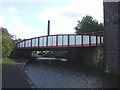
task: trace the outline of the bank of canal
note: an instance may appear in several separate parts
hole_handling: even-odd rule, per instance
[[[7,89],[10,88],[31,88],[31,86],[28,81],[29,79],[25,73],[24,74],[23,68],[26,61],[27,60],[20,59],[16,60],[8,59],[8,58],[4,60],[6,61],[3,61],[2,66],[2,89],[4,90],[5,89],[6,90],[7,87]]]

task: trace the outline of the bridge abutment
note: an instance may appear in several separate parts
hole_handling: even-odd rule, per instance
[[[20,50],[22,49],[16,49],[12,52],[11,57],[14,58],[27,58],[27,59],[32,57],[32,50],[26,49]]]
[[[93,47],[87,48],[89,47],[80,48],[72,49],[68,50],[68,56],[67,54],[68,60],[68,62],[72,64],[73,63],[74,65],[74,63],[82,65],[87,65],[95,68],[104,69],[104,61],[103,57],[104,59],[103,52],[103,46],[99,46],[101,47]]]
[[[119,17],[120,13],[120,2],[104,2],[104,19],[105,17],[104,21],[105,25],[104,38],[105,52],[106,68],[106,72],[112,72],[116,73],[119,72],[120,69],[119,64],[120,63],[120,59],[118,54],[120,50],[120,44],[119,46],[120,38],[119,34],[120,22],[120,15]]]

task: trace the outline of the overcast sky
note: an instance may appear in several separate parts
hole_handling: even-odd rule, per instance
[[[25,39],[34,37],[47,35],[47,21],[50,20],[51,22],[50,34],[72,34],[75,32],[74,28],[77,24],[77,21],[82,19],[84,16],[89,15],[93,16],[93,18],[103,23],[103,0],[22,0],[24,1],[20,0],[21,1],[14,0],[10,2],[7,1],[9,0],[1,0],[0,3],[0,26],[8,29],[8,30],[10,34],[18,36],[15,38],[18,38]]]

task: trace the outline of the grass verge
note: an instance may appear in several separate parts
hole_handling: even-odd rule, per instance
[[[2,72],[3,72],[8,68],[14,63],[14,61],[8,58],[3,58],[2,61]]]

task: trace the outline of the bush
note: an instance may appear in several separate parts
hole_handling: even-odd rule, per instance
[[[10,54],[14,47],[14,42],[12,38],[12,35],[9,33],[8,33],[7,29],[0,27],[0,32],[2,32],[2,56],[3,58],[8,57],[9,57]]]

